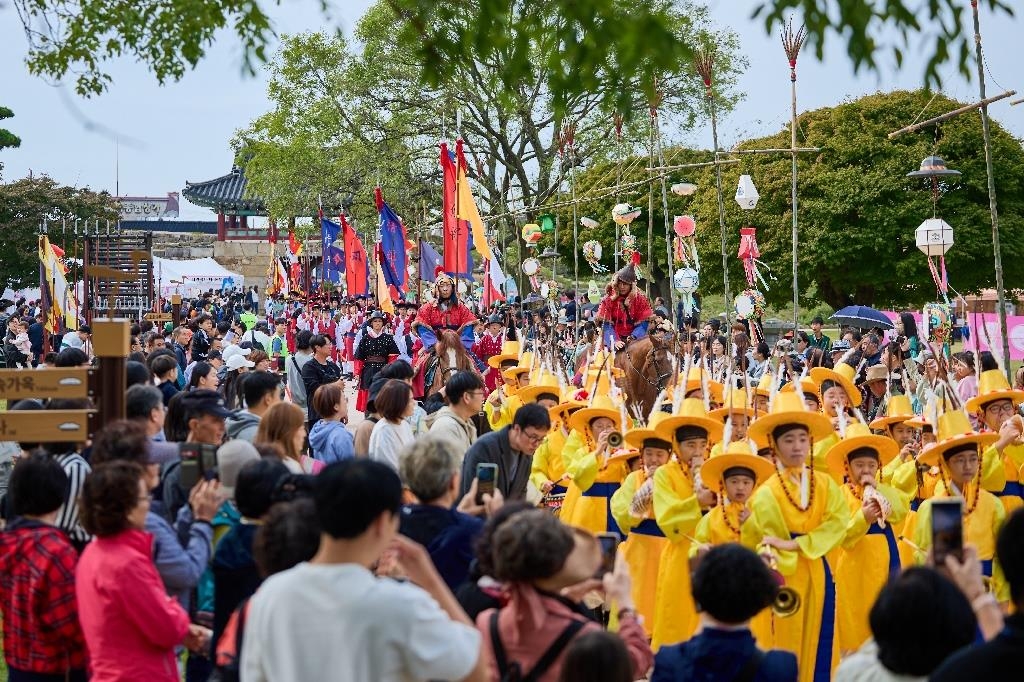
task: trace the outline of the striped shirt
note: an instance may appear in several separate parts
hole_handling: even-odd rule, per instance
[[[59,510],[55,525],[64,530],[68,535],[71,541],[78,546],[85,545],[92,537],[80,526],[78,501],[82,490],[86,476],[91,472],[91,468],[87,461],[77,452],[72,451],[55,457],[64,470],[69,480],[69,484],[64,503]]]

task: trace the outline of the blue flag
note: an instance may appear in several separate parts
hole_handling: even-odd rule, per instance
[[[407,268],[407,258],[404,227],[398,217],[384,200],[378,187],[376,191],[377,202],[379,213],[379,224],[381,244],[381,266],[384,278],[388,285],[394,286],[400,295],[404,297],[405,291]]]
[[[435,273],[437,268],[442,265],[442,259],[440,255],[429,242],[420,239],[420,259],[419,263],[420,273],[420,279],[426,282],[433,282],[435,279]]]
[[[338,240],[341,229],[340,225],[325,218],[321,217],[321,232],[323,263],[321,270],[321,281],[337,284],[341,283],[341,274],[345,272],[344,265],[345,261],[344,252],[333,244]]]

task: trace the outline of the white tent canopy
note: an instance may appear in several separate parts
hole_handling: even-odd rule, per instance
[[[186,260],[177,260],[153,257],[153,273],[161,296],[169,296],[176,293],[186,297],[194,297],[210,289],[219,290],[226,287],[244,287],[244,277],[223,267],[212,258],[206,258]]]

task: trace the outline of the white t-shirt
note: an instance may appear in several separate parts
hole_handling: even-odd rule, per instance
[[[393,424],[384,419],[380,419],[373,427],[368,446],[369,459],[388,465],[397,472],[399,465],[400,454],[414,439],[413,430],[409,422],[404,419],[397,424]]]
[[[461,680],[471,673],[480,654],[480,635],[474,627],[452,621],[429,594],[414,585],[376,577],[364,567],[354,564],[317,565],[304,563],[269,578],[254,595],[244,631],[241,678],[243,682],[339,680],[362,682]]]

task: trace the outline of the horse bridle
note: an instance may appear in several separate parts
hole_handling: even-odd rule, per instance
[[[654,382],[638,370],[628,350],[628,345],[624,350],[631,369],[646,382],[650,386],[660,391],[666,387],[667,381],[672,375],[671,366],[668,372],[657,374],[657,383]],[[652,360],[654,361],[654,370],[658,372],[657,355],[657,351],[662,350],[669,352],[672,344],[671,341],[664,345],[655,346],[653,336],[652,338],[652,348],[645,357],[645,360],[649,366]],[[674,338],[675,335],[670,335]]]

